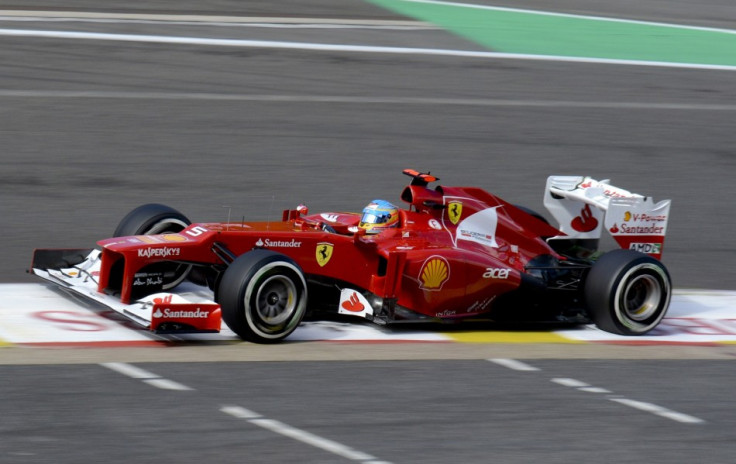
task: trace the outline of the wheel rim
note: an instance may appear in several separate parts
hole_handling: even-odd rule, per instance
[[[151,235],[169,233],[175,233],[179,232],[188,227],[187,223],[181,220],[174,218],[167,218],[162,220],[151,225],[148,229],[144,231],[142,235]]]
[[[615,310],[618,321],[634,333],[646,333],[658,324],[663,317],[669,304],[670,294],[670,286],[668,277],[659,266],[649,263],[645,263],[632,267],[623,277],[615,297]]]
[[[661,301],[662,293],[659,282],[654,276],[647,274],[634,277],[627,285],[623,297],[623,309],[627,317],[638,322],[644,321],[653,315],[657,310]]]
[[[242,297],[240,309],[243,313],[249,334],[261,342],[276,341],[284,338],[294,331],[302,319],[306,310],[307,298],[307,285],[301,270],[295,264],[279,260],[266,263],[260,266],[256,272],[249,278]]]
[[[297,308],[298,298],[298,293],[297,288],[294,282],[286,276],[279,275],[275,275],[268,278],[262,283],[258,289],[255,300],[256,312],[261,320],[266,324],[270,326],[278,326],[283,324],[290,319]]]

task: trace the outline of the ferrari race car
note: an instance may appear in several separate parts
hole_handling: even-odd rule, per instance
[[[274,343],[290,335],[304,318],[327,312],[361,317],[378,324],[465,320],[594,322],[600,329],[621,335],[643,335],[659,324],[668,309],[672,290],[670,275],[659,259],[662,253],[671,201],[654,202],[648,198],[587,177],[551,176],[547,181],[543,203],[560,226],[553,227],[541,215],[475,187],[428,186],[439,179],[427,173],[405,170],[411,181],[399,196],[408,206],[400,209],[385,201],[375,200],[361,213],[329,212],[311,215],[304,205],[284,211],[281,222],[194,223],[174,208],[152,203],[136,208],[123,218],[111,238],[98,241],[98,249],[35,250],[31,272],[76,294],[102,303],[154,332],[218,332],[222,321],[243,339],[260,343]],[[603,228],[614,238],[617,248],[605,253],[598,250]]]

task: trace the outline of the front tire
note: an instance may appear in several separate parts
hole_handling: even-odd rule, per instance
[[[145,204],[134,209],[122,219],[113,233],[113,237],[178,233],[191,224],[190,220],[176,209],[160,204]],[[161,290],[168,290],[174,288],[186,279],[192,269],[192,265],[172,262],[153,264],[144,268],[141,272],[162,273],[164,281]]]
[[[671,295],[671,280],[668,272],[662,263],[651,256],[631,250],[615,250],[605,254],[594,264],[587,277],[584,292],[589,315],[595,324],[601,329],[612,333],[624,335],[644,335],[658,325],[664,316],[669,306]]]
[[[218,302],[221,307],[223,321],[238,335],[245,340],[257,343],[275,343],[281,341],[293,332],[304,317],[307,303],[307,285],[301,269],[293,260],[284,255],[272,251],[259,249],[251,251],[240,256],[226,269],[218,286]]]
[[[113,233],[113,237],[117,237],[139,235],[149,235],[179,232],[191,224],[190,220],[176,209],[160,204],[145,204],[134,209],[130,212],[122,219]]]

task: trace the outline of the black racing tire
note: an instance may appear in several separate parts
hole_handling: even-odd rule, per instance
[[[145,204],[132,210],[122,219],[113,233],[113,237],[118,237],[140,235],[150,235],[180,232],[191,224],[190,220],[176,209],[160,204]],[[164,282],[161,290],[168,290],[175,287],[185,280],[192,269],[192,265],[171,262],[153,264],[141,270],[145,272],[159,272],[163,274]]]
[[[537,219],[543,222],[548,225],[550,225],[549,221],[542,215],[536,211],[530,208],[520,205],[515,204],[513,206],[520,210]]]
[[[225,271],[219,283],[217,291],[217,302],[221,305],[222,316],[227,326],[243,339],[251,342],[267,344],[280,342],[294,331],[305,315],[307,304],[307,285],[302,270],[292,259],[282,254],[268,250],[257,249],[239,256]]]
[[[179,232],[192,223],[187,217],[175,209],[161,204],[145,204],[134,209],[130,212],[122,219],[113,233],[113,237],[117,237],[139,235],[148,235]]]
[[[513,205],[513,206],[547,225],[553,227],[549,222],[543,215],[532,209],[521,205]],[[540,236],[545,241],[552,236]]]
[[[584,286],[585,301],[589,316],[599,328],[611,333],[625,335],[644,335],[656,327],[665,315],[670,303],[672,288],[670,275],[664,265],[656,259],[648,255],[632,250],[621,249],[609,252],[601,256],[594,264],[588,274]]]

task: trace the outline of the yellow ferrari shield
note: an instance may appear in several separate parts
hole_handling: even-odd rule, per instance
[[[450,201],[448,204],[448,216],[453,225],[457,225],[461,217],[462,213],[463,206],[461,202],[457,201]]]
[[[321,267],[325,266],[330,260],[333,253],[333,249],[334,245],[330,243],[325,242],[317,243],[316,252],[316,259],[318,263]]]

